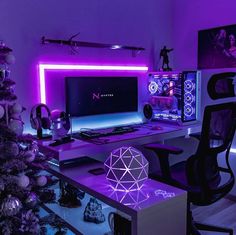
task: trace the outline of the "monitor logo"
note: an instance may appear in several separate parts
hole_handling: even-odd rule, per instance
[[[99,100],[100,98],[100,93],[96,93],[98,94],[94,93],[92,94],[93,100]]]
[[[115,95],[111,93],[102,93],[104,94],[98,93],[92,93],[92,99],[95,100],[100,100],[102,98],[108,97],[112,97]]]

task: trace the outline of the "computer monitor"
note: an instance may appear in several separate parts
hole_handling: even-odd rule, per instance
[[[66,99],[66,112],[70,114],[72,118],[73,117],[89,116],[90,115],[106,114],[138,111],[138,81],[137,77],[114,77],[111,76],[107,77],[65,77]]]

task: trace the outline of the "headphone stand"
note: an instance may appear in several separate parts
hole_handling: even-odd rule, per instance
[[[62,138],[54,141],[53,143],[49,144],[49,146],[55,146],[53,147],[68,143],[72,142],[75,140],[70,136],[66,136]]]
[[[48,134],[46,134],[38,135],[38,131],[36,136],[38,140],[39,139],[41,140],[46,139],[51,139],[52,137],[52,135]]]

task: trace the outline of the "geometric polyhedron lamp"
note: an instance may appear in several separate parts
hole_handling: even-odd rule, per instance
[[[140,151],[132,147],[122,147],[112,151],[110,155],[107,159],[104,164],[107,179],[110,183],[114,190],[121,191],[127,191],[125,192],[140,190],[143,184],[148,178],[148,171],[149,163]]]

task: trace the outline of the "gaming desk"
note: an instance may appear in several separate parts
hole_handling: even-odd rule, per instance
[[[96,235],[112,234],[114,233],[109,232],[110,228],[108,221],[109,213],[113,212],[117,213],[131,222],[131,235],[154,235],[158,234],[162,235],[179,234],[184,235],[186,234],[187,208],[187,192],[177,188],[149,179],[144,184],[141,190],[130,192],[122,192],[113,190],[106,179],[105,174],[95,175],[89,173],[91,169],[103,167],[103,164],[95,160],[87,158],[80,158],[78,162],[71,167],[61,169],[51,165],[48,169],[49,172],[63,181],[67,182],[85,192],[86,192],[86,196],[82,201],[82,206],[75,209],[61,207],[57,204],[45,204],[49,209],[60,217],[73,227],[73,232],[76,234]],[[106,219],[104,223],[98,224],[90,223],[83,221],[83,213],[86,205],[91,197],[95,197],[102,205],[102,213],[104,214]]]
[[[162,142],[165,140],[188,135],[192,133],[199,132],[201,127],[200,123],[191,124],[182,126],[158,122],[148,122],[150,123],[137,125],[135,127],[137,130],[134,132],[117,135],[102,137],[96,140],[89,141],[91,140],[76,139],[72,142],[64,144],[57,146],[49,146],[52,142],[52,140],[39,140],[38,143],[40,150],[45,153],[49,154],[61,165],[67,162],[73,161],[81,157],[87,156],[93,158],[98,159],[102,162],[108,157],[111,151],[122,146],[129,146],[138,147],[145,144],[156,142]]]
[[[199,123],[182,126],[153,122],[151,123],[139,125],[135,132],[101,138],[100,142],[94,143],[83,140],[76,140],[72,142],[55,147],[49,146],[52,140],[43,140],[39,141],[40,150],[45,153],[50,154],[61,164],[69,161],[73,162],[72,166],[60,168],[56,166],[50,165],[47,170],[52,174],[60,179],[73,185],[86,192],[87,198],[84,199],[81,208],[73,211],[59,206],[57,204],[47,205],[48,208],[72,225],[74,229],[80,231],[75,234],[105,234],[109,229],[108,221],[106,220],[104,224],[91,226],[84,222],[82,218],[84,207],[91,196],[96,198],[102,202],[103,212],[107,218],[110,212],[121,213],[122,216],[126,215],[131,222],[132,235],[143,235],[147,234],[154,235],[158,233],[163,235],[174,234],[186,234],[186,224],[187,192],[168,185],[149,179],[145,183],[141,191],[136,192],[137,195],[121,192],[113,191],[109,186],[104,174],[96,175],[89,173],[89,169],[103,168],[103,162],[113,149],[123,146],[131,145],[135,147],[149,143],[156,142],[161,142],[164,140],[183,136],[201,131]],[[84,157],[89,155],[90,162],[82,164]],[[126,201],[131,198],[135,198],[135,201]],[[100,162],[90,158],[99,158]]]

